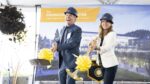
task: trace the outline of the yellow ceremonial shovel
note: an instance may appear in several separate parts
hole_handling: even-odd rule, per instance
[[[91,66],[92,63],[89,56],[86,54],[82,56],[80,56],[82,55],[78,56],[74,54],[73,54],[77,59],[75,63],[77,64],[76,69],[74,72],[72,72],[68,69],[66,69],[67,74],[75,80],[79,81],[83,81],[83,78],[78,76],[79,75],[77,75],[79,71],[82,72],[88,71],[88,70]]]

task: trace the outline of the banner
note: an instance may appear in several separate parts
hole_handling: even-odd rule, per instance
[[[68,9],[66,8],[41,8],[41,22],[64,22],[65,21],[65,17],[64,12]],[[78,17],[77,22],[95,22],[98,14],[100,10],[100,8],[99,7],[95,8],[87,8],[89,7],[84,8],[78,7],[80,8],[77,8],[78,13]]]
[[[127,5],[106,5],[108,6],[88,7],[76,7],[78,11],[79,15],[79,17],[76,23],[76,25],[80,26],[82,29],[82,39],[80,47],[80,54],[85,54],[86,50],[87,52],[87,47],[90,41],[97,35],[101,17],[104,13],[108,13],[112,14],[114,18],[113,19],[114,23],[113,25],[113,29],[117,34],[117,40],[118,44],[115,49],[115,53],[119,61],[119,64],[117,74],[115,80],[122,81],[150,81],[150,22],[150,11],[147,11],[150,9],[150,5],[133,5],[135,6]],[[60,32],[60,30],[64,27],[62,26],[66,26],[65,19],[64,10],[65,12],[66,8],[58,8],[51,7],[47,8],[41,8],[41,20],[39,32],[38,45],[38,53],[40,49],[44,48],[48,48],[50,47],[55,35],[55,32]],[[55,57],[51,68],[45,68],[37,67],[36,72],[36,80],[50,80],[57,81],[58,79],[58,53],[55,53]],[[83,79],[85,80],[91,80],[87,77],[86,73],[81,73],[80,75],[85,78]],[[93,54],[90,56],[94,56],[94,52]]]

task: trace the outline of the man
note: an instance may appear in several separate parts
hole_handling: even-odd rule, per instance
[[[71,77],[67,75],[66,70],[67,68],[71,70],[69,71],[75,71],[76,63],[75,65],[76,57],[73,56],[73,54],[79,55],[79,48],[81,40],[81,35],[82,31],[80,27],[76,25],[75,24],[76,20],[78,16],[77,17],[77,12],[75,8],[71,7],[69,7],[65,13],[64,12],[67,25],[64,27],[62,29],[60,33],[60,37],[54,40],[56,41],[56,42],[52,44],[52,47],[53,51],[57,50],[59,54],[59,80],[60,84],[75,84],[75,80],[71,78]]]

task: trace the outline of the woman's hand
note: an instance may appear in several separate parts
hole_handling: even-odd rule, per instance
[[[89,43],[88,50],[90,52],[91,52],[96,48],[97,40],[93,39],[95,40],[93,40]]]

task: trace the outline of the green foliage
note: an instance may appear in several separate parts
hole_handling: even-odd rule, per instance
[[[150,39],[150,31],[141,29],[142,30],[138,30],[130,32],[129,32],[125,34],[126,36],[137,37],[140,39]]]

